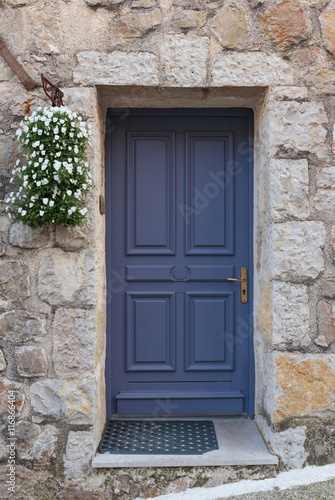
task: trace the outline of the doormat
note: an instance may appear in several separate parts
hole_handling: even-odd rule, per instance
[[[98,453],[129,454],[153,454],[200,455],[210,451],[218,449],[218,445],[214,425],[212,421],[151,421],[129,420],[110,420],[107,425],[98,449]]]

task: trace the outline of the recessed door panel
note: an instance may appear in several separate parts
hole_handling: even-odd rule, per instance
[[[152,370],[159,371],[174,370],[174,360],[175,342],[174,335],[175,331],[174,324],[174,293],[144,292],[140,293],[127,293],[127,371],[148,371]]]
[[[174,138],[173,133],[166,134],[137,132],[128,134],[127,140],[128,144],[128,172],[127,181],[128,203],[128,254],[168,254],[174,254],[173,242],[174,238],[173,198],[174,194],[174,158],[173,154]]]

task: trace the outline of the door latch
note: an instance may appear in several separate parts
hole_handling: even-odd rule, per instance
[[[240,274],[241,278],[240,279],[232,278],[227,278],[227,281],[238,282],[240,282],[241,288],[241,302],[245,304],[246,302],[247,304],[247,268],[242,266]]]

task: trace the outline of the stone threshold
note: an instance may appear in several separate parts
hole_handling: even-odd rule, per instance
[[[202,455],[149,455],[111,454],[113,453],[96,454],[92,461],[92,468],[148,467],[170,467],[193,466],[238,466],[261,465],[278,465],[278,458],[270,453],[265,444],[254,420],[243,419],[207,418],[214,422],[219,448],[220,449],[208,452]],[[186,418],[182,420],[195,420]],[[204,420],[206,417],[204,417],[198,420]]]

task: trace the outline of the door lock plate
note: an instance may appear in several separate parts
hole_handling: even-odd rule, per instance
[[[246,302],[247,304],[247,269],[246,267],[242,267],[240,273],[241,277],[240,279],[234,278],[227,278],[227,282],[228,281],[240,282],[241,292],[241,302],[245,304]]]

